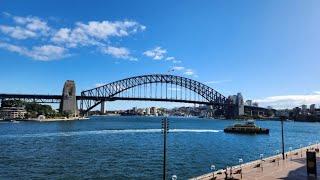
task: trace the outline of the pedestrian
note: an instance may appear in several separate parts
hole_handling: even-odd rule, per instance
[[[227,166],[224,172],[225,174],[225,180],[229,179],[228,178],[228,176],[227,169],[228,167]]]

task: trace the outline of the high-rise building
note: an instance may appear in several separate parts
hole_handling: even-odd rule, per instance
[[[236,104],[237,102],[237,95],[233,95],[228,97],[231,99],[232,103],[232,104]]]
[[[301,106],[302,110],[302,111],[306,111],[307,109],[307,105],[303,105]]]
[[[237,95],[233,95],[228,97],[228,98],[232,105],[233,104],[232,110],[228,110],[230,111],[229,113],[233,115],[231,116],[239,116],[244,115],[244,102],[243,97],[241,93],[237,93]]]
[[[315,105],[316,104],[311,104],[310,107],[310,113],[313,114],[314,114],[316,110]]]
[[[301,112],[304,116],[305,115],[308,113],[307,109],[307,105],[302,105],[301,108]]]
[[[238,108],[238,114],[239,116],[244,115],[244,104],[243,97],[241,93],[238,93],[237,96],[237,103],[236,101]]]

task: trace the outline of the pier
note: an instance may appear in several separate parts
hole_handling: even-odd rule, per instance
[[[230,170],[228,167],[227,173],[229,178],[249,180],[261,180],[284,179],[291,179],[295,180],[308,179],[317,179],[315,176],[311,175],[308,177],[307,173],[306,162],[306,150],[313,151],[319,148],[319,144],[314,144],[316,145],[312,145],[298,149],[293,150],[285,153],[286,158],[283,160],[281,154],[249,162],[241,165],[233,166],[232,169],[232,174],[230,174]],[[193,180],[209,180],[214,179],[221,180],[225,179],[226,175],[225,176],[226,169],[221,169],[198,177],[190,178]],[[317,171],[318,177],[320,172],[320,161],[319,152],[317,152]]]

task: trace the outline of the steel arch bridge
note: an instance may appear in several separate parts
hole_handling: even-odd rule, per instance
[[[98,105],[105,101],[126,100],[155,101],[178,102],[187,103],[204,104],[222,107],[227,103],[227,98],[212,88],[204,84],[194,80],[176,75],[156,74],[149,75],[145,75],[132,77],[116,81],[102,86],[87,90],[81,92],[80,110],[85,114]]]

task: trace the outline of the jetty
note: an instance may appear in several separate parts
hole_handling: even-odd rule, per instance
[[[313,151],[320,148],[319,144],[316,144],[298,149],[293,150],[285,153],[285,160],[282,159],[282,154],[278,154],[274,156],[269,157],[253,161],[240,165],[233,166],[231,172],[229,167],[227,170],[223,169],[219,170],[196,177],[190,179],[194,180],[210,180],[214,179],[219,180],[224,180],[227,174],[229,179],[257,180],[262,180],[285,179],[295,180],[308,179],[317,179],[315,176],[311,175],[308,177],[307,173],[306,160],[306,151]],[[318,151],[316,154],[317,170],[318,178],[320,178],[320,156]]]

